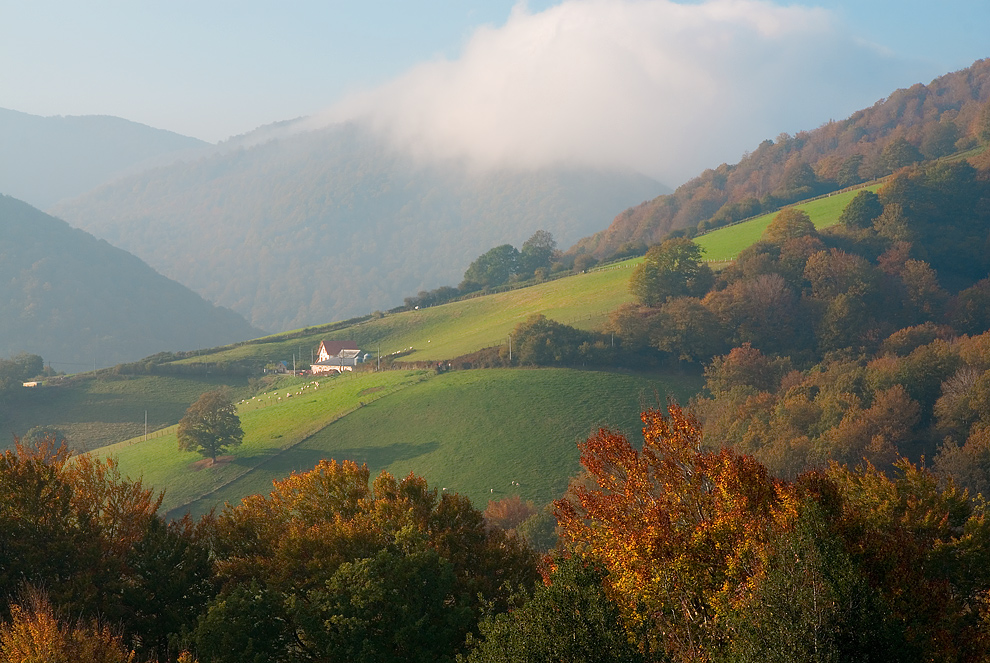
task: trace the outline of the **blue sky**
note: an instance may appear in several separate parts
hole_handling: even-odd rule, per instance
[[[450,0],[431,2],[265,2],[212,0],[55,2],[0,0],[0,106],[40,115],[110,114],[215,142],[271,122],[312,115],[333,121],[367,115],[397,140],[424,153],[467,153],[496,161],[518,157],[532,162],[565,159],[632,167],[675,184],[703,166],[737,160],[742,151],[780,132],[808,129],[867,105],[892,91],[961,68],[990,55],[990,1],[844,0],[788,3],[736,0],[673,3],[668,0],[578,0],[518,3],[500,0]],[[698,144],[708,133],[718,148]]]

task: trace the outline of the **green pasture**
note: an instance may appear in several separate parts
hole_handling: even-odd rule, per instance
[[[229,385],[238,399],[246,391],[247,379],[210,375],[182,377],[160,376],[120,376],[101,373],[68,379],[61,383],[51,380],[42,388],[16,390],[8,394],[0,408],[4,436],[0,450],[13,446],[13,435],[22,436],[34,426],[54,426],[65,432],[74,449],[86,451],[144,434],[146,411],[149,430],[154,431],[177,422],[191,403],[203,393],[222,385]]]
[[[597,270],[506,292],[487,295],[418,310],[389,314],[336,331],[286,340],[278,335],[248,344],[222,349],[214,354],[192,358],[178,363],[229,362],[251,358],[292,361],[292,356],[302,357],[308,366],[313,351],[323,339],[354,340],[365,352],[377,353],[379,345],[383,356],[412,349],[403,361],[432,361],[452,358],[505,342],[512,329],[531,315],[541,313],[557,321],[584,329],[591,329],[602,325],[611,310],[632,299],[627,286],[630,273],[637,260],[629,260]]]
[[[145,439],[140,437],[101,448],[93,452],[97,456],[115,455],[119,460],[122,473],[133,478],[141,478],[145,484],[165,492],[164,510],[176,509],[217,489],[247,472],[283,449],[299,443],[338,418],[360,406],[425,378],[425,371],[390,371],[381,373],[345,374],[337,378],[306,380],[239,402],[238,412],[245,435],[243,443],[228,452],[230,459],[213,467],[201,467],[202,457],[196,453],[179,451],[174,426]]]
[[[123,473],[165,492],[163,510],[177,516],[189,509],[196,515],[251,494],[269,492],[272,480],[312,468],[323,457],[367,463],[373,474],[386,470],[400,477],[412,472],[424,476],[432,486],[468,495],[482,509],[489,499],[517,494],[542,504],[559,496],[579,468],[577,444],[600,426],[610,426],[636,436],[641,425],[637,416],[644,407],[665,403],[669,394],[684,402],[702,386],[699,376],[649,376],[567,369],[490,369],[452,372],[440,375],[425,371],[387,371],[339,377],[286,399],[284,390],[238,404],[245,435],[244,444],[229,451],[230,460],[208,468],[195,453],[178,451],[174,428],[153,439],[128,441],[93,453],[118,456]]]
[[[744,249],[758,241],[778,211],[759,216],[746,222],[716,230],[695,238],[695,242],[703,249],[703,257],[708,260],[732,260]],[[842,211],[855,195],[864,189],[860,188],[835,194],[805,203],[792,206],[808,213],[816,228],[820,229],[836,224]],[[875,184],[864,188],[875,192],[881,185]]]

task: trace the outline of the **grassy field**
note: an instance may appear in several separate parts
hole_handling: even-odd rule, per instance
[[[234,361],[249,358],[291,361],[293,355],[303,358],[307,366],[312,352],[323,339],[355,340],[364,350],[376,354],[380,345],[382,355],[413,349],[403,360],[424,361],[449,359],[505,342],[510,331],[529,316],[538,313],[563,323],[585,329],[597,327],[606,320],[609,312],[625,302],[632,301],[627,285],[631,268],[638,260],[629,260],[601,269],[516,290],[469,299],[429,308],[392,314],[363,322],[341,330],[284,341],[277,336],[270,339],[221,350],[215,354],[183,360],[187,363]]]
[[[699,376],[659,377],[566,369],[491,369],[435,374],[424,371],[391,371],[345,376],[302,390],[302,394],[271,404],[275,394],[264,395],[238,406],[245,434],[245,443],[231,451],[229,461],[205,468],[194,453],[178,451],[174,429],[155,439],[130,441],[99,450],[96,454],[117,456],[125,473],[166,492],[163,508],[175,515],[188,509],[197,514],[249,494],[269,491],[272,479],[311,468],[322,458],[349,459],[368,464],[374,475],[385,469],[400,477],[412,472],[425,476],[431,485],[465,494],[483,508],[488,499],[517,494],[542,504],[560,495],[579,466],[575,443],[602,424],[634,433],[639,429],[638,414],[643,407],[664,402],[669,393],[684,402],[702,386]]]
[[[696,243],[703,248],[703,257],[710,260],[730,260],[736,257],[741,251],[759,240],[764,231],[778,212],[772,212],[758,217],[746,222],[712,231],[695,239]],[[793,206],[808,213],[816,228],[820,229],[836,224],[842,211],[852,198],[863,188],[836,194],[809,202]],[[875,192],[882,185],[876,184],[864,188]]]
[[[144,433],[146,411],[149,430],[153,431],[176,423],[191,403],[201,394],[224,384],[230,386],[238,399],[247,389],[247,379],[215,376],[187,377],[147,376],[116,376],[102,374],[76,378],[58,386],[17,390],[9,394],[2,408],[2,430],[5,435],[0,445],[0,451],[12,445],[14,435],[22,436],[31,428],[38,425],[52,425],[64,431],[75,449],[84,451],[134,437]]]
[[[166,491],[165,510],[173,509],[189,503],[239,477],[282,450],[306,439],[336,419],[359,407],[362,401],[369,402],[423,379],[427,373],[421,371],[391,371],[379,373],[368,373],[314,381],[299,381],[293,386],[284,386],[276,392],[270,392],[239,403],[238,412],[245,435],[243,444],[231,450],[227,461],[210,468],[201,467],[199,454],[179,451],[174,426],[147,440],[141,437],[101,448],[93,452],[97,456],[115,455],[119,459],[122,471],[133,478],[142,477],[146,484]]]

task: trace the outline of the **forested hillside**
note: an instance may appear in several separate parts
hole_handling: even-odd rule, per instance
[[[250,146],[250,137],[205,159],[156,169],[101,188],[55,210],[61,217],[147,260],[150,265],[213,301],[244,314],[256,325],[274,331],[320,323],[396,306],[407,295],[459,280],[467,267],[485,249],[508,242],[518,244],[542,228],[566,245],[599,227],[619,209],[654,196],[665,188],[648,178],[623,173],[568,170],[474,172],[461,162],[420,163],[388,147],[357,125],[342,125],[323,130],[288,134]]]
[[[990,60],[979,60],[969,68],[939,77],[928,85],[918,85],[896,91],[872,107],[858,111],[845,120],[832,121],[816,129],[768,139],[734,165],[723,164],[704,173],[679,187],[673,194],[664,195],[627,210],[617,216],[607,229],[581,240],[570,250],[591,253],[599,257],[613,254],[627,243],[653,245],[673,231],[682,230],[688,235],[779,208],[778,206],[887,175],[899,168],[976,146],[983,136],[990,136]]]
[[[0,192],[28,202],[36,207],[46,208],[59,201],[77,196],[140,164],[209,145],[200,140],[115,117],[105,116],[70,116],[42,117],[0,108]]]
[[[257,337],[261,333],[232,311],[213,306],[181,285],[160,275],[136,257],[13,198],[0,195],[0,358],[24,352],[40,355],[57,370],[71,372],[133,360],[164,350],[196,349]]]

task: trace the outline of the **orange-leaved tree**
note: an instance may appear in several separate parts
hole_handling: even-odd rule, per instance
[[[702,660],[720,638],[715,622],[717,607],[726,595],[742,590],[752,570],[753,551],[771,536],[772,532],[796,518],[796,500],[786,486],[773,479],[762,465],[729,449],[708,453],[701,449],[702,432],[695,419],[672,403],[665,414],[655,408],[642,413],[644,444],[638,451],[624,435],[603,429],[581,446],[581,461],[594,481],[590,486],[576,486],[570,499],[556,501],[557,514],[566,539],[580,552],[599,560],[607,569],[609,591],[622,610],[628,629],[638,638],[643,651],[664,651],[680,660]]]
[[[201,651],[215,652],[211,660],[237,660],[252,647],[253,615],[267,613],[270,624],[282,624],[265,654],[275,659],[297,649],[331,660],[345,660],[364,652],[358,660],[412,660],[413,652],[423,660],[449,660],[464,647],[466,634],[474,628],[487,601],[505,607],[512,589],[521,584],[532,586],[537,579],[535,555],[521,541],[496,528],[488,528],[481,513],[463,496],[430,489],[424,479],[411,474],[400,481],[384,471],[370,486],[368,466],[324,460],[312,470],[274,482],[270,496],[251,495],[236,506],[228,505],[218,519],[218,565],[228,588],[212,606],[195,637]],[[239,634],[231,624],[251,624]],[[258,588],[238,593],[236,586]]]

